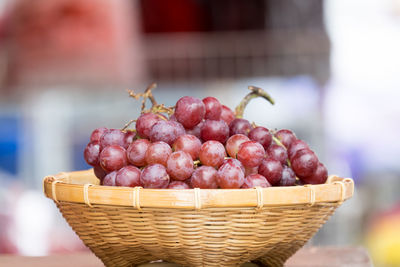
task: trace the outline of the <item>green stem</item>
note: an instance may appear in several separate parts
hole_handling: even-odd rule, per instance
[[[237,118],[243,118],[244,111],[249,102],[253,99],[259,97],[261,97],[269,101],[273,106],[275,102],[269,94],[262,89],[258,87],[254,86],[248,86],[248,88],[251,92],[246,95],[235,109],[235,113]]]

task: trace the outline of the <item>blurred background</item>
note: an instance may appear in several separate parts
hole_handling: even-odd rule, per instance
[[[256,85],[268,91],[277,102],[273,107],[264,100],[254,100],[244,113],[247,118],[271,129],[289,128],[311,145],[332,174],[353,178],[356,183],[355,196],[344,204],[310,242],[311,245],[362,246],[367,248],[376,266],[400,266],[400,62],[400,0],[284,0],[220,0],[130,0],[0,0],[0,253],[39,255],[85,250],[84,246],[63,219],[53,203],[42,195],[42,180],[45,175],[89,168],[81,155],[92,130],[101,126],[120,128],[129,120],[138,117],[141,104],[127,96],[126,88],[141,92],[153,81],[159,84],[153,95],[161,102],[171,106],[184,94],[201,98],[211,95],[217,97],[224,104],[233,108],[247,92],[247,85]]]

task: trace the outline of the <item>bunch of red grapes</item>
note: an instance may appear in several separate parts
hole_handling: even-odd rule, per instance
[[[305,142],[297,138],[291,130],[271,131],[265,127],[257,126],[242,118],[236,118],[233,111],[213,97],[207,97],[202,100],[185,95],[177,101],[174,111],[168,118],[161,113],[145,112],[136,120],[136,130],[126,130],[99,128],[93,131],[84,152],[84,157],[87,163],[94,167],[94,173],[100,180],[102,185],[153,188],[187,189],[191,188],[214,189],[230,189],[278,186],[292,186],[298,184],[324,184],[328,175],[325,167]]]

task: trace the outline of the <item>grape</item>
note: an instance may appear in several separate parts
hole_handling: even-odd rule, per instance
[[[309,176],[311,176],[317,168],[319,162],[317,157],[314,152],[308,149],[304,149],[297,151],[295,155],[292,157],[291,164],[292,168],[295,173],[299,178],[303,178]]]
[[[295,174],[291,168],[287,166],[283,166],[282,177],[279,184],[281,186],[291,186],[295,185],[296,179],[296,178]]]
[[[167,161],[167,171],[171,178],[175,180],[178,180],[183,181],[189,178],[192,174],[194,170],[194,164],[191,155],[183,151],[176,151],[178,152],[173,152],[169,157]]]
[[[278,185],[280,182],[282,175],[283,168],[280,162],[277,160],[268,157],[262,161],[259,167],[258,172],[266,178],[271,185]]]
[[[199,158],[202,164],[205,165],[215,167],[219,167],[223,162],[226,155],[225,149],[223,145],[220,142],[211,140],[204,143],[202,145],[200,149]]]
[[[236,164],[231,161],[225,163],[218,169],[217,174],[217,182],[220,188],[227,189],[232,189],[239,188],[243,185],[244,181],[244,174],[241,168]]]
[[[139,117],[136,122],[136,129],[138,134],[143,138],[149,138],[150,136],[150,132],[152,128],[155,123],[162,120],[161,117],[153,113],[145,113],[140,116]]]
[[[102,182],[102,185],[109,186],[114,186],[116,185],[115,182],[117,172],[116,171],[112,171],[114,172],[111,172],[105,176]]]
[[[239,148],[239,150],[237,154],[237,159],[246,167],[255,167],[261,164],[261,163],[265,156],[265,151],[262,145],[259,143],[255,141],[249,141],[242,143]]]
[[[140,181],[140,176],[141,172],[137,167],[130,165],[122,168],[118,171],[117,172],[115,179],[115,184],[118,186],[133,187],[137,186],[141,186]]]
[[[203,125],[204,121],[201,122],[191,129],[186,129],[186,134],[194,135],[195,136],[201,140],[201,128]]]
[[[242,169],[240,170],[244,171],[242,172],[245,173],[245,167],[243,165],[239,160],[231,158],[228,158],[224,160],[223,163],[223,164],[227,163],[236,165]]]
[[[100,149],[99,142],[97,141],[91,141],[86,147],[84,151],[84,158],[87,163],[92,166],[95,166],[99,164],[99,157]]]
[[[202,146],[201,142],[196,136],[187,134],[186,135],[182,135],[176,139],[172,147],[174,151],[183,151],[191,155],[192,159],[194,160],[198,158],[200,150],[201,144]]]
[[[302,149],[309,149],[309,146],[303,141],[298,139],[294,141],[293,141],[291,145],[287,151],[288,153],[289,158],[291,161],[292,157],[296,154],[296,152]]]
[[[168,186],[167,188],[170,189],[190,189],[189,185],[187,183],[180,181],[172,181]]]
[[[252,174],[256,174],[258,173],[258,169],[259,167],[257,166],[255,167],[251,167],[245,168],[245,172],[243,173],[245,173],[245,177],[246,177]]]
[[[150,134],[150,138],[151,142],[162,141],[170,145],[172,145],[177,138],[182,135],[186,133],[184,128],[180,123],[172,121],[166,121],[163,120],[156,122],[151,129]]]
[[[222,107],[220,103],[216,98],[212,97],[207,97],[202,100],[205,106],[206,111],[205,115],[205,119],[215,120],[219,120],[221,115]]]
[[[271,144],[272,140],[272,136],[268,129],[264,127],[256,127],[249,132],[248,136],[250,139],[251,140],[259,142],[264,148],[266,151]]]
[[[176,121],[177,123],[177,120],[175,114],[173,114],[169,117],[169,121]]]
[[[147,165],[146,164],[146,160],[145,158],[147,150],[150,145],[151,144],[149,140],[145,139],[139,139],[134,141],[129,145],[129,146],[127,150],[127,158],[130,163],[134,165],[139,167]]]
[[[153,164],[157,163],[166,166],[168,158],[172,152],[172,150],[170,146],[166,143],[161,141],[151,143],[147,149],[145,156],[145,161],[149,164]]]
[[[275,144],[272,144],[267,150],[266,152],[268,156],[279,161],[283,165],[287,163],[288,156],[287,154],[287,150],[283,147],[279,145]]]
[[[235,119],[235,115],[233,111],[228,107],[222,104],[221,113],[220,119],[225,121],[228,125]]]
[[[136,136],[136,132],[132,131],[127,131],[125,134],[125,140],[124,138],[125,144],[125,148],[127,149],[131,143],[135,140]]]
[[[123,167],[127,165],[127,163],[126,150],[122,147],[118,145],[111,145],[106,147],[102,150],[100,154],[99,159],[100,164],[103,169],[109,172],[118,170]]]
[[[227,124],[222,120],[216,121],[218,120],[206,120],[202,126],[201,129],[201,139],[205,141],[213,140],[217,141],[221,143],[225,143],[229,136],[229,128]]]
[[[193,188],[210,189],[214,189],[218,188],[217,179],[217,169],[216,171],[213,167],[207,166],[201,166],[194,171],[192,175],[191,181],[190,181]]]
[[[264,176],[263,176],[259,174],[251,174],[245,178],[244,182],[241,188],[253,188],[258,186],[264,188],[271,187],[271,185]]]
[[[301,179],[303,183],[308,184],[321,184],[325,183],[328,177],[328,172],[325,166],[321,163],[319,163],[316,169],[312,175],[307,177],[302,177]]]
[[[234,135],[233,135],[227,140],[226,145],[226,149],[229,156],[233,158],[236,158],[237,153],[241,144],[250,140],[247,136],[240,134],[236,134]]]
[[[192,128],[202,121],[204,118],[206,110],[204,103],[200,99],[188,96],[184,96],[177,101],[175,109],[175,114],[177,121],[181,123],[185,128]]]
[[[108,129],[104,127],[102,127],[95,129],[91,134],[90,138],[90,142],[96,141],[100,141],[101,136],[105,133]]]
[[[93,168],[95,176],[100,179],[101,182],[107,174],[107,172],[99,165],[95,166]]]
[[[126,145],[125,140],[125,133],[118,129],[109,129],[101,136],[100,141],[100,151],[104,149],[106,147],[112,145],[118,145],[124,148],[125,148]]]
[[[230,136],[231,136],[235,134],[242,134],[248,136],[248,134],[252,129],[252,127],[249,121],[244,119],[239,118],[235,118],[229,125],[230,132]]]
[[[281,143],[287,148],[289,148],[293,142],[297,139],[295,135],[292,131],[286,129],[282,129],[275,133],[275,137],[280,140]]]
[[[170,180],[170,178],[164,166],[160,164],[153,164],[146,166],[143,170],[140,176],[140,182],[143,186],[145,188],[167,188]]]

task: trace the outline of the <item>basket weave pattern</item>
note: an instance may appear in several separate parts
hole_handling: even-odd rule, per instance
[[[184,266],[237,266],[251,260],[256,260],[268,266],[280,266],[312,237],[344,200],[352,196],[353,184],[351,179],[341,183],[340,190],[336,192],[337,201],[320,201],[318,194],[314,194],[311,203],[279,205],[268,205],[268,188],[261,191],[264,197],[262,207],[229,207],[211,206],[197,209],[193,208],[174,208],[179,202],[172,203],[170,208],[158,208],[153,204],[146,206],[145,197],[135,196],[143,201],[136,208],[118,202],[104,195],[104,203],[97,203],[93,194],[93,203],[89,202],[90,190],[97,187],[101,191],[103,186],[86,186],[73,184],[79,179],[79,175],[72,175],[76,181],[56,180],[54,176],[45,178],[44,183],[45,194],[54,200],[66,220],[83,241],[103,262],[107,266],[132,266],[159,259],[180,264]],[[67,186],[72,184],[84,192],[83,201],[74,199],[74,191]],[[85,173],[79,183],[90,183],[94,181],[91,174]],[[229,198],[230,190],[219,190]],[[120,188],[108,188],[115,194]],[[324,187],[330,186],[336,190],[339,187],[333,184]],[[309,192],[318,192],[318,186]],[[253,188],[242,192],[256,191]],[[270,194],[280,194],[276,190]],[[257,197],[259,202],[261,197],[253,193]],[[64,189],[56,189],[64,185]],[[157,194],[153,200],[157,202]],[[146,189],[142,189],[144,195]]]

